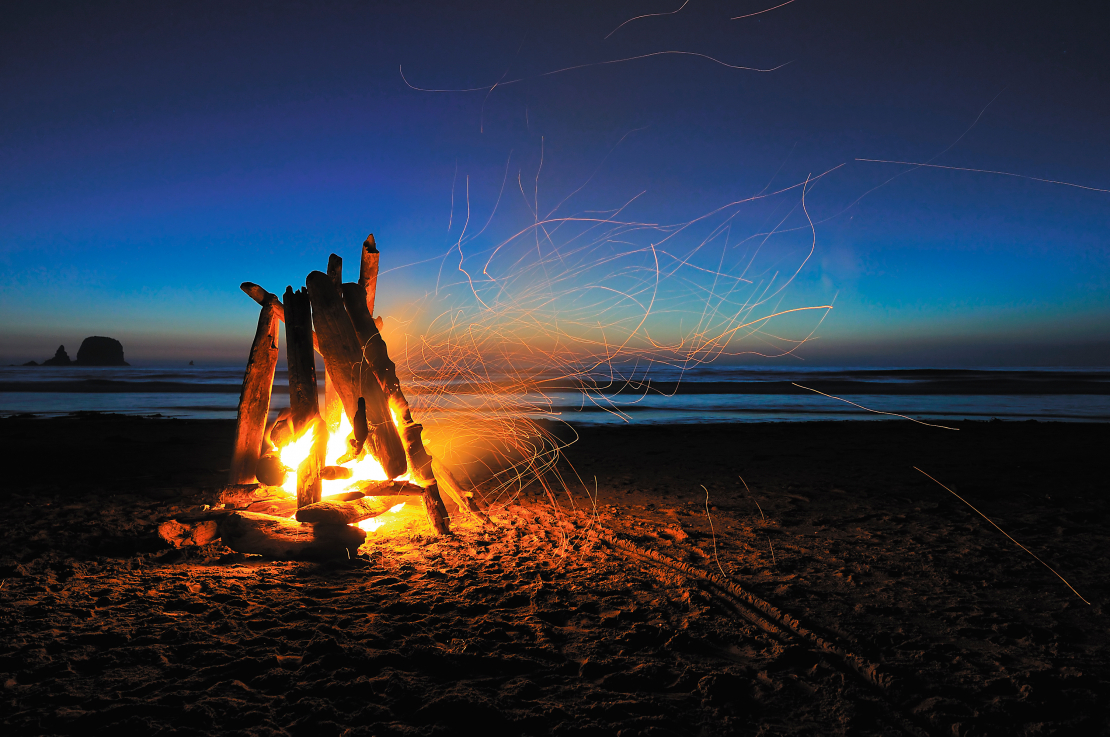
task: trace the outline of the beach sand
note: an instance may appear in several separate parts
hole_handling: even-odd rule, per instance
[[[739,734],[1093,734],[1110,732],[1110,637],[1105,612],[1110,592],[1110,498],[1104,462],[1110,425],[988,422],[957,424],[958,433],[899,421],[581,428],[561,470],[573,489],[552,501],[536,487],[493,501],[491,527],[458,521],[450,538],[433,538],[417,526],[363,548],[365,555],[332,564],[272,562],[230,551],[220,544],[173,551],[156,536],[157,523],[203,503],[204,488],[224,482],[234,428],[232,422],[159,420],[95,415],[64,419],[0,418],[5,463],[0,544],[0,725],[5,734],[213,734],[408,735],[475,734],[720,735]],[[913,465],[948,485],[1064,576],[1090,605],[1041,564]]]

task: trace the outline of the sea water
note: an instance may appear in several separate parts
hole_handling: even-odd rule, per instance
[[[622,374],[638,383],[617,395],[609,388],[587,392],[564,390],[514,397],[505,405],[522,414],[584,424],[743,422],[890,419],[889,412],[928,421],[982,420],[986,419],[1110,422],[1110,368],[979,368],[975,369],[709,366],[687,371],[655,367],[647,372],[631,368]],[[0,366],[0,415],[31,414],[48,418],[83,411],[200,419],[234,419],[244,368],[231,366],[199,367],[166,366],[93,368]],[[817,394],[766,393],[768,389],[790,383],[850,382],[853,392],[836,395],[861,407]],[[277,371],[270,413],[274,414],[288,406],[287,380],[284,370]],[[480,412],[484,403],[479,395],[454,395],[449,412]],[[410,400],[421,418],[431,422],[446,409],[427,405],[419,393],[410,392]]]

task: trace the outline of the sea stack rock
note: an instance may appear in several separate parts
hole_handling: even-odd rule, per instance
[[[72,362],[64,348],[64,345],[60,345],[53,358],[45,360],[42,364],[44,366],[68,366],[72,364]]]
[[[125,360],[122,344],[117,340],[107,337],[93,336],[85,338],[78,351],[75,364],[79,366],[130,366]]]

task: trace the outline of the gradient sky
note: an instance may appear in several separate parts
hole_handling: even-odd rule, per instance
[[[278,292],[339,252],[351,265],[367,232],[377,235],[384,269],[411,264],[384,277],[378,311],[388,317],[443,284],[442,257],[460,237],[469,186],[470,236],[489,216],[508,171],[502,205],[473,250],[491,247],[532,219],[516,182],[519,173],[529,199],[543,152],[537,199],[545,212],[589,180],[560,211],[563,215],[617,207],[639,194],[626,213],[635,220],[684,222],[733,201],[800,182],[840,166],[806,190],[806,207],[815,224],[816,249],[781,306],[836,304],[800,356],[815,365],[1110,365],[1110,193],[1023,178],[1027,176],[1110,190],[1110,60],[1096,3],[935,2],[795,2],[758,16],[729,20],[778,3],[691,1],[675,13],[620,23],[641,14],[674,11],[682,0],[645,3],[7,3],[0,17],[0,363],[43,360],[62,342],[73,356],[82,338],[94,334],[118,337],[134,363],[238,363],[245,359],[258,310],[237,288],[246,279]],[[796,203],[756,201],[735,216],[734,237],[764,231]],[[813,236],[804,229],[780,236],[767,247],[784,264],[797,263]],[[861,157],[1000,171],[1022,177],[866,162]],[[664,51],[697,52],[728,64],[776,71],[735,70],[699,56],[668,54],[601,66],[595,64]],[[408,86],[436,89],[487,88],[474,92],[424,92]]]

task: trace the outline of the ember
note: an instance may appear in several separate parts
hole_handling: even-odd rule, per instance
[[[326,272],[312,271],[299,291],[287,286],[283,299],[248,281],[241,288],[262,306],[243,382],[229,485],[216,500],[225,508],[205,511],[165,531],[180,540],[182,525],[209,525],[218,519],[220,537],[233,550],[279,558],[322,558],[352,555],[370,533],[379,530],[411,500],[419,503],[436,534],[449,533],[449,517],[441,492],[464,514],[485,518],[470,494],[462,491],[450,471],[431,458],[422,441],[423,426],[415,421],[380,331],[382,319],[373,315],[380,255],[372,234],[363,243],[359,281],[343,283],[341,257],[331,254]],[[267,425],[277,363],[279,322],[284,322],[287,345],[290,407]],[[321,354],[325,367],[325,407],[320,410],[314,352]]]

